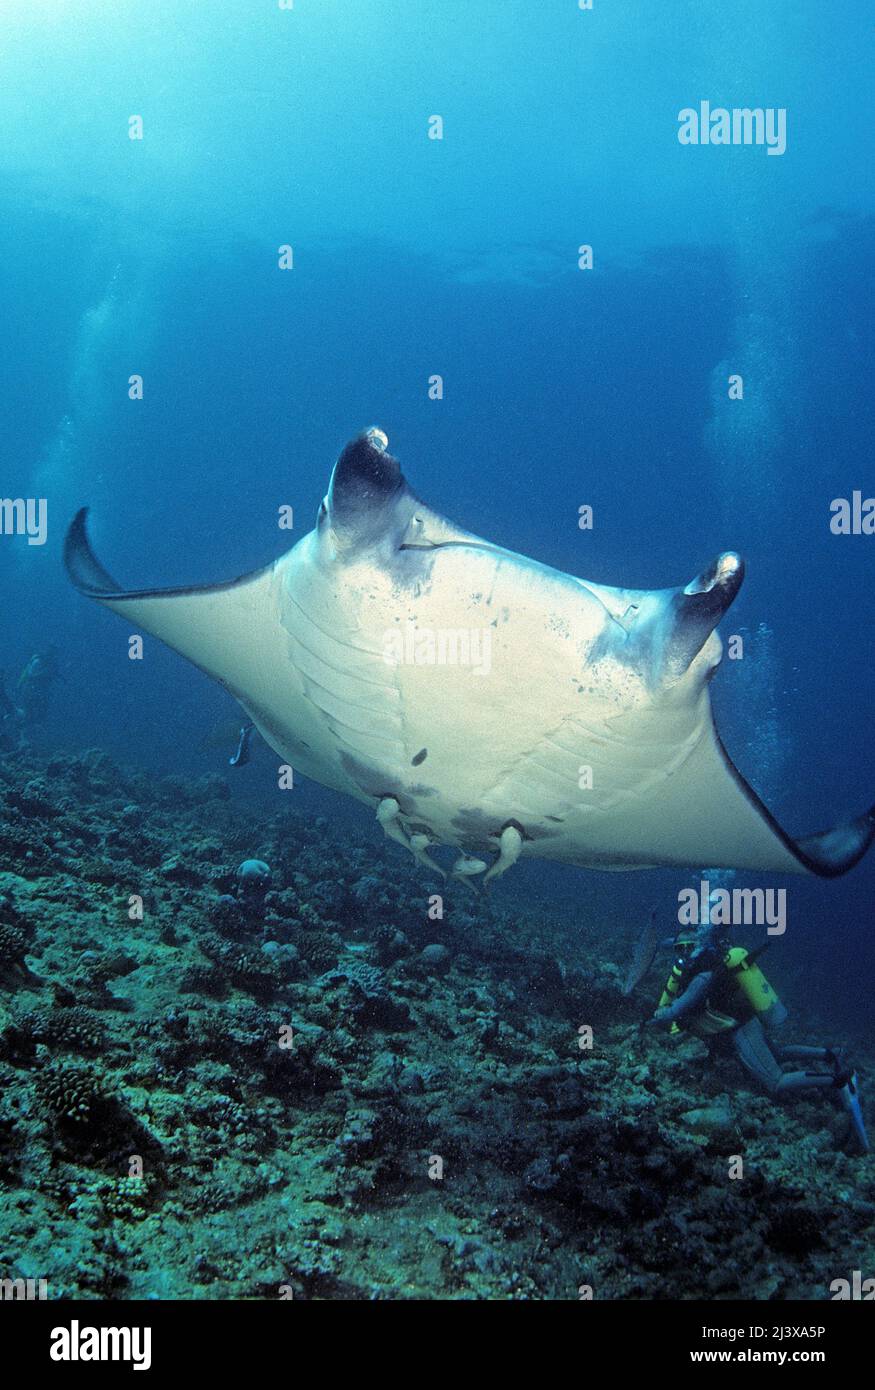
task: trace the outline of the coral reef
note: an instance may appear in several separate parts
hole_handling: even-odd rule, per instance
[[[0,1273],[48,1279],[52,1298],[276,1298],[282,1286],[303,1298],[575,1298],[584,1283],[600,1298],[825,1298],[830,1279],[858,1265],[875,1232],[875,1180],[871,1164],[845,1145],[845,1118],[820,1097],[780,1107],[755,1092],[729,1061],[710,1062],[700,1041],[657,1036],[640,1026],[646,1003],[627,997],[601,921],[585,925],[505,892],[479,899],[462,885],[447,887],[444,919],[429,919],[429,882],[389,844],[335,834],[329,822],[238,808],[221,778],[146,778],[93,750],[69,759],[10,754],[0,777]],[[234,897],[241,855],[258,856],[257,891]],[[734,1155],[743,1156],[744,1177],[729,1177]],[[857,1056],[865,1086],[872,1059]]]

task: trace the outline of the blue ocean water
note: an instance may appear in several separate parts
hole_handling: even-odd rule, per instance
[[[62,534],[78,506],[90,505],[96,550],[112,573],[135,588],[229,578],[279,554],[276,507],[293,505],[299,537],[314,518],[336,453],[363,426],[380,425],[418,493],[467,528],[574,574],[612,584],[659,588],[686,582],[723,548],[743,552],[749,575],[723,631],[746,634],[746,660],[724,665],[712,686],[720,728],[736,761],[782,821],[802,833],[866,808],[873,792],[872,537],[830,534],[830,501],[871,491],[873,172],[864,125],[871,82],[871,22],[855,0],[818,4],[593,2],[356,0],[248,0],[38,4],[8,0],[0,17],[0,276],[3,494],[48,499],[48,543],[0,537],[6,676],[52,642],[62,676],[39,740],[45,748],[101,747],[155,772],[223,770],[226,755],[199,746],[214,723],[234,713],[228,698],[178,657],[152,644],[144,664],[127,661],[125,627],[72,592],[61,567]],[[875,860],[840,881],[793,882],[793,931],[782,949],[799,963],[836,1026],[870,1006],[874,952],[869,928]],[[524,866],[519,877],[575,910],[626,926],[675,892],[680,875],[596,876]],[[677,113],[700,104],[787,110],[787,148],[680,145]],[[297,804],[359,828],[365,813],[316,787],[301,786]],[[255,759],[237,785],[254,803],[277,798],[269,763]],[[744,402],[728,401],[727,380],[744,375]],[[279,247],[293,246],[294,269],[278,270]],[[593,530],[577,527],[580,505],[594,507]],[[143,400],[128,399],[131,374],[143,376]],[[579,246],[593,247],[593,269],[578,268]],[[444,378],[443,399],[428,398],[433,373]],[[443,139],[428,138],[433,116],[443,118]],[[129,139],[131,117],[142,117],[142,139]]]

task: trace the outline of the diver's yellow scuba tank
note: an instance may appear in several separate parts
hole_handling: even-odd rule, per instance
[[[658,1007],[660,1009],[668,1006],[673,1003],[677,996],[683,974],[683,962],[674,962],[672,969],[659,1000]]]
[[[729,949],[724,959],[724,966],[732,978],[734,988],[767,1028],[779,1026],[787,1016],[787,1011],[757,963],[755,957],[739,946]]]
[[[683,1029],[677,1021],[670,1026],[669,1033],[676,1035],[686,1030],[700,1036],[710,1036],[736,1027],[740,1019],[720,1011],[723,1007],[732,1008],[737,1001],[737,1012],[743,1018],[753,1012],[767,1028],[777,1026],[787,1017],[787,1011],[751,954],[743,947],[728,948],[723,960],[725,973],[715,980],[712,993],[701,1010],[684,1022]],[[660,998],[658,1008],[663,1008],[673,1004],[681,990],[685,969],[685,960],[677,959],[673,966]],[[677,945],[682,946],[689,943],[678,940]]]
[[[659,1000],[658,1009],[670,1006],[677,998],[685,971],[685,962],[683,958],[678,958],[674,963]],[[675,941],[675,945],[680,948],[691,945],[695,939],[692,935],[688,940],[679,936]],[[682,1031],[678,1023],[673,1021],[669,1029],[669,1034],[676,1035]]]

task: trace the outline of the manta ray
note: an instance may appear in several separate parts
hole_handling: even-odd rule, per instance
[[[94,557],[86,532],[87,508],[78,512],[66,536],[65,563],[75,587],[120,615],[134,630],[155,635],[228,689],[284,765],[372,807],[385,832],[430,870],[445,872],[428,850],[449,845],[457,854],[451,874],[485,884],[526,855],[602,870],[706,866],[835,877],[855,865],[875,836],[875,808],[839,827],[795,839],[781,827],[730,760],[715,729],[708,688],[723,653],[715,628],[741,588],[744,563],[736,553],[724,553],[685,586],[652,591],[610,587],[571,576],[465,531],[424,504],[408,484],[382,430],[370,428],[344,447],[336,463],[313,530],[271,565],[228,582],[188,588],[122,590]]]

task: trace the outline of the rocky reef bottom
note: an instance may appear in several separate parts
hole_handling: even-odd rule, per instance
[[[826,1299],[831,1281],[870,1266],[875,1232],[874,1161],[854,1156],[842,1111],[820,1097],[779,1106],[756,1092],[732,1060],[713,1059],[695,1038],[671,1039],[641,1028],[652,997],[625,996],[603,923],[570,922],[548,904],[522,901],[503,883],[490,898],[428,878],[396,847],[336,833],[329,822],[236,807],[223,779],[148,778],[93,750],[76,757],[5,754],[0,777],[0,1278],[46,1279],[50,1298],[575,1299],[587,1286],[595,1299]],[[270,892],[236,895],[239,860],[256,855],[272,867]],[[865,1092],[873,1059],[855,1055]],[[428,897],[443,894],[443,917]]]

